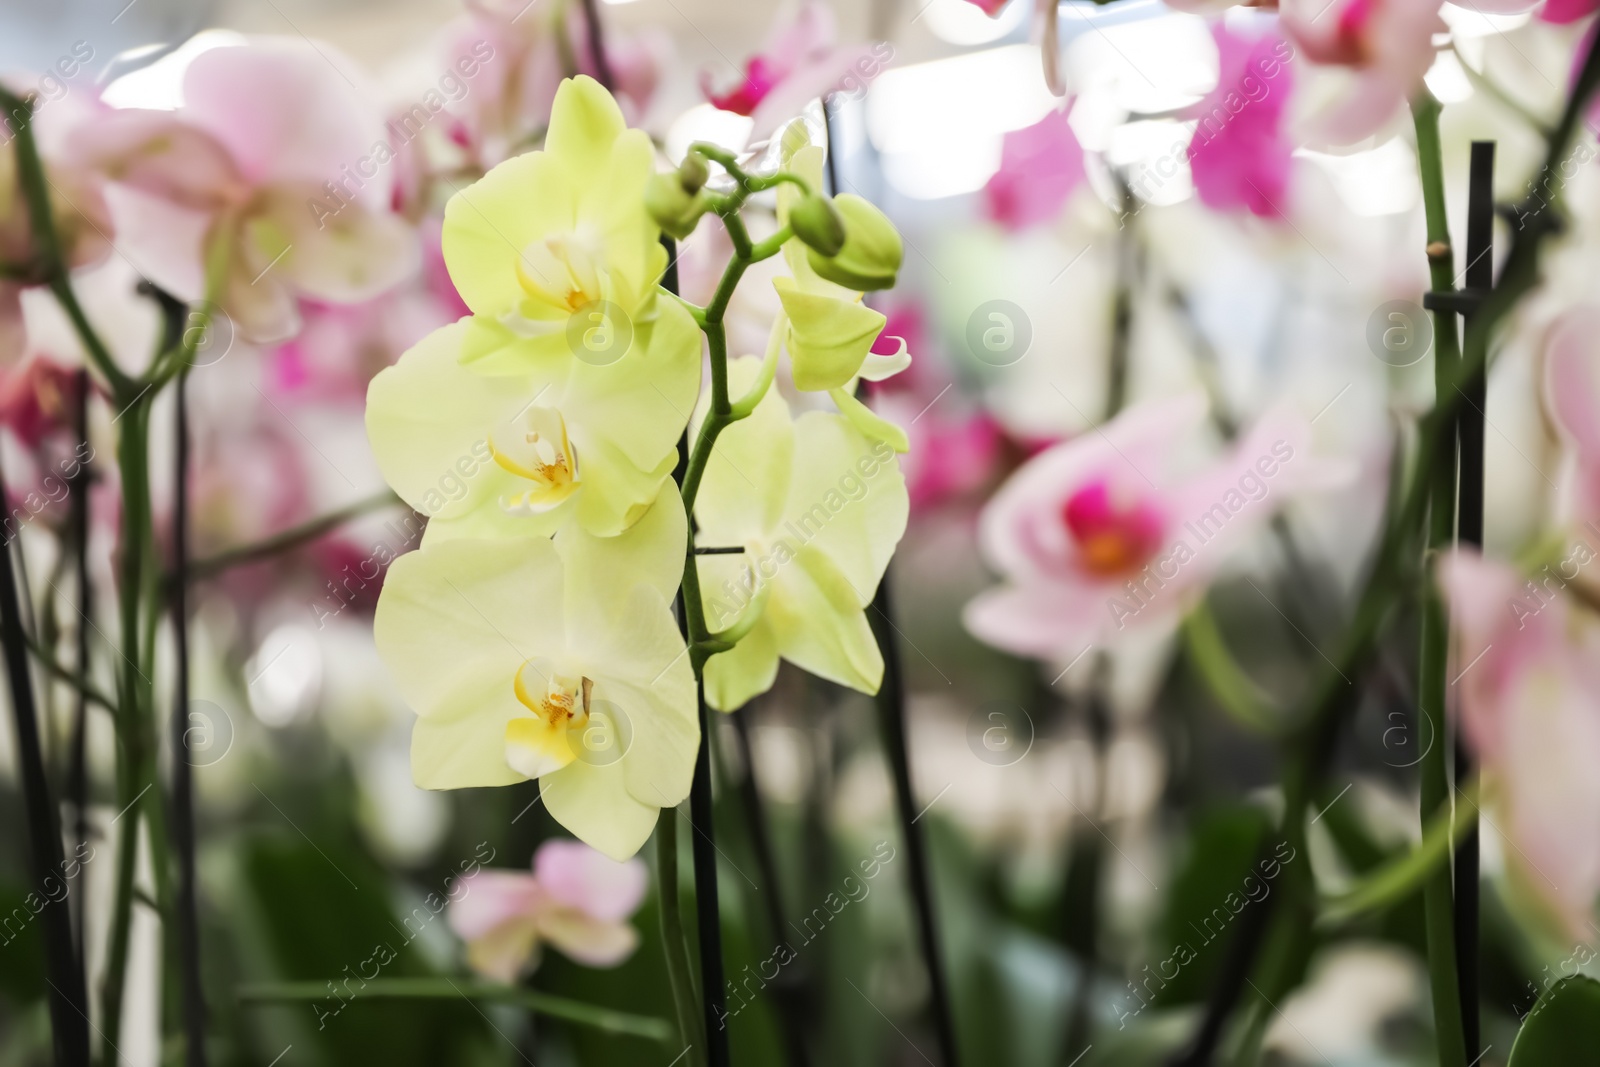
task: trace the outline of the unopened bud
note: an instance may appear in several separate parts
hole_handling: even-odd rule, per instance
[[[813,247],[808,250],[808,263],[819,276],[849,288],[862,291],[885,289],[893,286],[903,258],[903,244],[900,236],[888,217],[866,200],[851,193],[834,197],[832,205],[844,222],[845,241],[839,251],[833,256],[822,255]]]
[[[693,232],[704,209],[704,200],[698,193],[692,194],[685,190],[677,174],[658,173],[651,176],[644,191],[643,199],[646,210],[663,231],[675,239],[682,240]]]
[[[816,195],[805,195],[790,209],[787,219],[795,235],[811,249],[823,256],[833,256],[839,254],[845,243],[846,233],[843,219],[827,197]]]

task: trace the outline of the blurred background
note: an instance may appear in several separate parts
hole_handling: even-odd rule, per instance
[[[863,194],[893,217],[907,244],[899,285],[876,302],[917,362],[875,393],[877,408],[908,428],[911,522],[889,575],[906,682],[911,766],[965,1063],[1027,1066],[1157,1063],[1188,1036],[1226,954],[1201,925],[1255,867],[1257,838],[1276,816],[1281,763],[1271,732],[1230,711],[1205,683],[1176,617],[1058,660],[1023,660],[983,645],[962,624],[963,607],[996,580],[979,547],[979,513],[1026,459],[1138,403],[1200,391],[1215,423],[1191,448],[1208,453],[1276,403],[1312,419],[1312,449],[1348,475],[1294,499],[1239,543],[1209,585],[1212,618],[1268,708],[1289,707],[1323,665],[1371,556],[1390,486],[1391,452],[1432,399],[1432,363],[1420,306],[1427,279],[1418,165],[1405,112],[1355,146],[1294,145],[1284,188],[1269,210],[1205,203],[1183,153],[1219,80],[1219,51],[1207,18],[1150,0],[1060,4],[1059,51],[1066,103],[1046,85],[1033,5],[1013,0],[991,17],[969,0],[862,0],[833,5],[829,46],[857,58],[806,116],[830,135],[839,190]],[[671,1064],[674,1048],[500,1005],[366,999],[337,992],[384,945],[388,978],[471,974],[466,945],[437,904],[469,865],[526,871],[540,843],[565,834],[536,802],[537,786],[427,793],[411,784],[411,715],[374,651],[371,615],[387,560],[416,544],[421,519],[387,498],[362,426],[366,382],[429,330],[464,313],[438,256],[439,213],[451,189],[542,136],[538,83],[582,67],[578,2],[464,5],[450,0],[52,1],[0,13],[0,70],[11,87],[37,91],[49,110],[181,106],[187,63],[250,34],[312,39],[382,117],[404,116],[430,92],[447,98],[442,116],[374,180],[423,248],[417,271],[377,299],[352,305],[300,300],[293,334],[269,345],[217,331],[188,385],[194,445],[192,695],[203,960],[216,1064]],[[746,982],[785,942],[799,951],[777,980],[753,980],[730,1021],[737,1064],[784,1063],[783,1004],[802,1018],[814,1064],[873,1065],[936,1061],[892,784],[872,700],[785,667],[774,690],[720,725],[716,740],[721,903],[730,982]],[[1263,1063],[1393,1065],[1433,1062],[1420,898],[1373,919],[1322,931],[1303,947],[1296,987],[1266,1022]],[[597,5],[630,120],[654,135],[665,167],[698,138],[744,150],[773,129],[715,104],[797,9],[764,0],[635,0]],[[1450,206],[1465,207],[1467,142],[1496,139],[1498,198],[1521,197],[1543,154],[1542,126],[1560,109],[1581,28],[1445,6],[1449,35],[1426,79],[1441,102]],[[1600,188],[1584,166],[1566,191],[1576,220],[1551,257],[1562,277],[1524,304],[1502,339],[1489,389],[1487,545],[1513,556],[1546,536],[1560,492],[1562,445],[1543,408],[1540,357],[1550,325],[1582,293]],[[1332,760],[1330,802],[1307,842],[1320,880],[1335,884],[1417,840],[1416,764],[1429,744],[1411,717],[1414,618],[1396,624]],[[21,293],[24,329],[0,357],[0,449],[13,498],[47,472],[80,345],[46,290]],[[1484,833],[1484,1063],[1500,1063],[1542,972],[1573,949],[1522,920],[1502,884],[1504,841]],[[671,1017],[654,893],[633,918],[638,948],[615,968],[588,968],[547,945],[525,985],[644,1016]],[[142,368],[160,325],[134,254],[109,256],[74,276],[89,314],[127,368]],[[27,924],[0,948],[0,1065],[48,1062],[49,1027],[38,929]],[[120,1063],[164,1064],[162,928],[150,907],[135,907]],[[44,506],[16,538],[39,624],[65,649],[80,625],[51,590],[67,580],[66,509]],[[110,407],[94,408],[90,558],[100,601],[89,614],[110,629],[117,502]],[[0,915],[27,895],[13,735],[0,733]],[[108,858],[115,819],[110,722],[90,725],[87,840]],[[776,301],[768,286],[750,285],[731,312],[736,352],[760,352]],[[92,982],[111,891],[109,858],[90,862],[75,905],[86,917]],[[46,762],[64,776],[71,693],[42,678]],[[169,397],[153,415],[157,538],[172,497]],[[262,1003],[238,990],[283,980],[328,985],[327,999]],[[771,832],[775,869],[765,867],[748,829],[752,765]],[[683,250],[685,294],[709,289],[715,240]],[[496,48],[477,79],[452,76],[451,59],[476,40]],[[1195,957],[1154,993],[1144,978],[1183,942]],[[1224,23],[1244,33],[1272,14],[1238,8]],[[1297,67],[1296,109],[1316,96],[1315,75]],[[773,874],[789,930],[774,930],[767,894]],[[995,322],[1011,332],[1000,350],[979,341]],[[1383,341],[1398,307],[1408,340]]]

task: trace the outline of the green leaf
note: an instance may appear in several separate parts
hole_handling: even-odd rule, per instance
[[[360,998],[368,1001],[403,1000],[458,1000],[514,1004],[535,1013],[616,1034],[666,1041],[672,1038],[672,1027],[663,1019],[618,1011],[572,999],[516,986],[486,982],[467,978],[373,978],[361,987]],[[239,1000],[247,1002],[284,1002],[326,1000],[329,995],[324,983],[312,982],[269,982],[242,986],[238,991]]]
[[[1575,975],[1563,979],[1550,988],[1525,1018],[1512,1048],[1508,1067],[1544,1067],[1551,1065],[1593,1062],[1596,1049],[1600,1049],[1600,982],[1582,975]]]

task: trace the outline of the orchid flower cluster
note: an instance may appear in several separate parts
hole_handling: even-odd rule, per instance
[[[821,195],[822,152],[797,122],[782,133],[777,171],[755,176],[724,150],[697,143],[675,172],[657,174],[653,147],[596,80],[578,75],[558,88],[543,149],[507,159],[449,200],[441,239],[446,265],[472,315],[430,334],[371,382],[366,419],[371,446],[391,487],[430,521],[420,549],[393,563],[374,621],[378,646],[418,718],[411,742],[416,782],[437,790],[538,780],[547,811],[576,836],[617,861],[631,857],[650,836],[660,812],[686,799],[701,740],[696,679],[713,707],[730,712],[772,686],[780,659],[866,693],[877,690],[884,666],[864,613],[906,524],[907,496],[894,456],[906,437],[855,397],[856,384],[903,370],[910,356],[872,352],[886,321],[861,295],[893,285],[903,252],[894,227],[864,199]],[[718,217],[735,252],[710,306],[693,306],[660,285],[671,263],[660,234],[688,240],[704,214]],[[781,254],[790,273],[774,280],[781,306],[764,355],[729,355],[721,317],[747,266]],[[755,242],[739,214],[753,195],[775,191],[778,230]],[[783,352],[796,396],[791,403],[773,386]],[[462,478],[467,491],[447,497],[440,479]]]

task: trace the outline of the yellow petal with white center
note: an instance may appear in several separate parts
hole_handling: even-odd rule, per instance
[[[562,564],[555,548],[549,541],[520,539],[511,541],[449,541],[400,556],[389,568],[374,620],[374,639],[402,694],[419,718],[413,733],[412,756],[414,778],[426,789],[508,784],[523,778],[506,764],[504,739],[509,722],[530,714],[516,693],[515,682],[525,662],[538,656],[559,661],[566,647]]]

